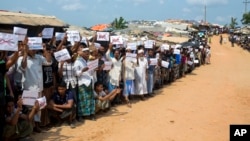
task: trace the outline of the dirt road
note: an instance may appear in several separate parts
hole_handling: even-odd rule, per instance
[[[219,36],[212,37],[212,53],[211,64],[200,67],[184,78],[178,80],[172,84],[158,91],[156,96],[145,101],[138,101],[134,102],[131,109],[124,105],[113,108],[109,113],[103,114],[98,117],[97,121],[87,121],[82,125],[77,125],[77,128],[71,129],[66,125],[59,128],[53,128],[47,132],[34,135],[35,140],[49,140],[92,141],[229,141],[229,124],[245,124],[250,123],[250,73],[250,53],[238,47],[233,47],[228,43],[219,46]]]

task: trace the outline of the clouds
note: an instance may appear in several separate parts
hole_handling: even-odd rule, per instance
[[[86,6],[82,4],[80,0],[64,0],[56,1],[56,2],[52,0],[47,0],[48,3],[53,3],[59,6],[59,8],[60,6],[62,10],[67,11],[74,11],[81,10],[85,9]]]
[[[216,4],[223,5],[228,4],[228,1],[230,0],[186,0],[188,4],[195,5],[205,5],[203,4],[210,5],[218,5]]]

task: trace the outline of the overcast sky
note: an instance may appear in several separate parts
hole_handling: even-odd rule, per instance
[[[89,27],[96,24],[103,23],[110,23],[117,17],[123,16],[125,20],[156,20],[177,19],[200,20],[204,20],[204,5],[207,4],[207,21],[211,23],[217,23],[223,25],[230,23],[231,16],[237,18],[238,23],[240,24],[240,21],[245,10],[244,0],[0,0],[0,10],[19,11],[38,14],[49,15],[53,15],[69,24]],[[250,3],[247,8],[250,10]]]

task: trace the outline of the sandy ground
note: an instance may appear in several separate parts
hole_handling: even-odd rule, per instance
[[[43,133],[32,135],[38,141],[44,140],[49,141],[69,140],[72,141],[229,141],[229,124],[245,124],[250,123],[250,97],[249,93],[250,89],[250,77],[249,73],[250,67],[250,53],[238,47],[232,48],[229,42],[219,46],[219,36],[214,36],[211,43],[212,49],[212,56],[211,60],[212,64],[203,66],[196,69],[184,78],[182,78],[158,91],[156,96],[145,101],[133,101],[132,109],[122,105],[114,108],[109,112],[105,114],[99,115],[97,121],[92,121],[86,120],[85,124],[77,124],[77,128],[72,129],[66,125],[58,128],[53,128],[49,131]]]
[[[176,37],[172,36],[170,37],[163,37],[162,40],[176,43],[182,43],[188,41],[189,38],[185,37]]]

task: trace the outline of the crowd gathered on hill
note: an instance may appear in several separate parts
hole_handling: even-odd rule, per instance
[[[60,41],[56,41],[54,37],[48,40],[43,40],[42,50],[30,50],[28,43],[28,38],[18,42],[18,51],[13,52],[0,50],[0,118],[1,126],[0,132],[3,140],[12,140],[26,138],[33,132],[39,133],[43,130],[47,130],[52,127],[59,126],[64,122],[68,123],[71,128],[76,128],[76,122],[82,123],[86,120],[96,120],[96,114],[101,114],[109,111],[111,106],[124,105],[132,109],[131,99],[144,100],[155,96],[157,89],[162,88],[165,84],[169,84],[191,72],[197,67],[210,63],[211,52],[206,35],[193,34],[189,41],[182,44],[163,44],[158,47],[154,41],[152,48],[146,48],[143,44],[137,45],[135,49],[125,45],[116,45],[111,42],[105,45],[97,43],[96,35],[90,40],[83,42],[67,42],[67,35]],[[28,99],[33,97],[23,97],[24,93],[36,94],[38,98],[45,97],[46,101],[46,105],[42,107],[37,99],[32,105],[25,105]],[[55,53],[65,49],[71,58],[59,62],[55,56]]]

